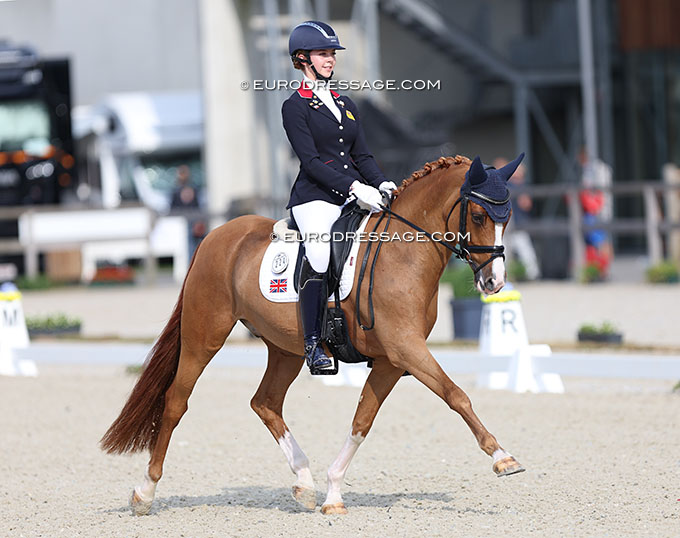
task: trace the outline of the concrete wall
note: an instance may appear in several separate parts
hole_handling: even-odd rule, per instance
[[[198,89],[201,83],[198,26],[198,0],[118,0],[111,2],[80,0],[20,0],[11,2],[0,2],[0,39],[7,39],[14,43],[33,45],[41,56],[69,56],[72,61],[72,82],[74,105],[93,104],[107,93],[138,90],[149,91]]]

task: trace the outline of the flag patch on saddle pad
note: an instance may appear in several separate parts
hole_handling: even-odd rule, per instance
[[[270,293],[283,293],[287,292],[287,279],[285,278],[283,279],[274,279],[270,280]]]

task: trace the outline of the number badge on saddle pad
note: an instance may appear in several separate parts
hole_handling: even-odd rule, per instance
[[[273,259],[272,263],[271,270],[274,274],[280,274],[285,271],[289,264],[289,258],[285,252],[278,252]]]

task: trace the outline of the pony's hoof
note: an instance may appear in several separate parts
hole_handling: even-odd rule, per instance
[[[525,471],[525,469],[513,456],[509,456],[496,462],[493,466],[493,470],[499,478],[500,477],[518,473]]]
[[[134,515],[138,516],[142,516],[148,514],[152,506],[153,500],[147,501],[143,500],[133,488],[133,490],[130,499],[130,506]]]
[[[348,513],[347,509],[345,508],[344,503],[340,502],[341,503],[337,503],[329,505],[323,505],[321,509],[322,514],[327,515],[344,515]]]
[[[308,510],[314,510],[316,507],[316,491],[313,489],[306,488],[295,485],[292,488],[292,494],[297,503],[303,507]]]

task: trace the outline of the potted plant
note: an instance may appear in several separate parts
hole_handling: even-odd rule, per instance
[[[57,337],[66,336],[76,336],[80,334],[81,324],[81,320],[76,318],[72,318],[62,313],[52,314],[54,315],[42,316],[26,316],[26,324],[30,337],[43,336],[53,336]]]
[[[454,331],[454,339],[475,340],[479,338],[481,323],[482,302],[480,300],[480,295],[474,284],[474,274],[467,265],[458,265],[460,266],[447,268],[439,282],[451,285],[454,297],[451,301],[451,305],[453,313]]]
[[[526,267],[520,260],[512,259],[507,265],[507,274],[510,281],[515,282],[524,282],[528,280]]]
[[[623,336],[612,323],[606,321],[599,326],[590,323],[582,325],[579,329],[578,334],[578,342],[587,342],[602,343],[620,345],[623,340]]]
[[[665,261],[648,268],[646,274],[647,281],[651,283],[677,283],[680,279],[680,273],[676,264],[669,261]]]
[[[582,268],[581,273],[581,282],[586,283],[591,283],[602,282],[604,278],[599,266],[593,263],[589,263]]]

